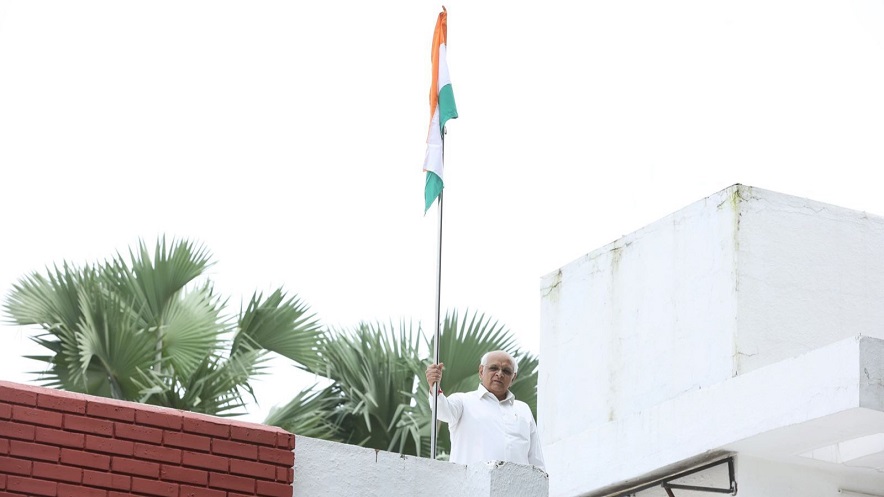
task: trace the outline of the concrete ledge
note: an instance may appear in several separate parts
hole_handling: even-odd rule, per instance
[[[363,497],[415,496],[454,497],[546,497],[549,493],[549,482],[547,474],[537,468],[511,463],[495,462],[484,464],[463,465],[433,460],[298,436],[296,441],[294,491],[294,497],[316,497],[332,495],[356,495]]]
[[[879,432],[884,422],[884,340],[859,336],[840,341],[799,356],[776,363],[707,387],[687,392],[671,400],[608,423],[592,426],[571,438],[544,447],[548,464],[561,472],[581,472],[582,478],[553,482],[552,496],[599,496],[632,487],[641,482],[638,478],[657,474],[661,468],[689,467],[707,459],[734,452],[793,462],[803,453],[844,440]],[[578,461],[568,456],[582,454]]]

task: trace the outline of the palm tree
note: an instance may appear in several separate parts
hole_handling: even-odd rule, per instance
[[[184,240],[167,242],[161,238],[151,254],[143,241],[125,257],[119,254],[105,262],[78,267],[67,263],[21,278],[3,304],[15,324],[40,326],[44,332],[35,338],[50,354],[30,357],[48,364],[40,379],[45,386],[217,415],[236,415],[244,406],[243,394],[254,396],[249,381],[263,372],[268,352],[275,352],[294,361],[299,367],[325,379],[323,384],[301,392],[281,408],[274,409],[265,422],[301,435],[416,455],[429,453],[431,413],[428,402],[428,386],[422,380],[430,344],[411,322],[360,324],[353,329],[323,330],[306,304],[278,289],[266,297],[256,293],[236,317],[225,314],[226,302],[214,293],[212,283],[203,275],[213,262],[206,248]],[[444,318],[440,342],[446,392],[474,390],[478,383],[477,366],[483,353],[493,350],[506,350],[519,360],[519,375],[510,389],[536,412],[537,357],[519,350],[511,333],[498,323],[476,312],[462,318],[454,311]],[[441,455],[448,451],[447,425],[441,424],[437,445]]]
[[[295,296],[288,297],[280,287],[266,297],[255,292],[245,309],[235,316],[226,315],[226,301],[214,293],[212,283],[203,274],[212,264],[210,253],[203,247],[185,240],[174,240],[167,245],[165,238],[158,240],[152,255],[143,241],[125,257],[119,254],[107,261],[80,267],[64,262],[61,267],[48,268],[45,275],[34,273],[19,280],[3,304],[15,324],[41,326],[42,333],[33,339],[51,353],[32,357],[48,364],[40,379],[45,386],[217,415],[233,415],[244,406],[243,394],[254,396],[249,381],[262,372],[268,352],[274,352],[311,368],[318,367],[316,353],[324,339],[320,326],[306,304]]]
[[[422,380],[427,362],[418,359],[430,348],[419,329],[407,322],[400,322],[398,328],[390,324],[360,324],[352,330],[333,330],[317,350],[317,359],[303,368],[328,380],[327,385],[302,392],[284,406],[272,410],[265,423],[302,435],[414,455],[429,454],[431,413],[428,401],[428,385]],[[474,390],[478,384],[478,363],[485,352],[501,349],[510,352],[519,361],[519,373],[510,390],[536,412],[537,357],[519,349],[512,334],[500,324],[478,313],[467,314],[462,320],[456,311],[445,315],[441,336],[441,359],[445,366],[443,386],[448,393]],[[443,458],[449,450],[448,426],[443,423],[438,431],[437,448]]]

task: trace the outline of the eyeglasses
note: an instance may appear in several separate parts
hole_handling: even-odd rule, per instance
[[[490,371],[492,375],[499,373],[505,377],[509,377],[513,376],[514,372],[511,368],[506,368],[508,367],[501,368],[495,365],[491,365],[486,367],[488,371]]]

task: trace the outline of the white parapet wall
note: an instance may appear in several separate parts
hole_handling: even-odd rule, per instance
[[[547,474],[535,467],[503,462],[463,465],[409,456],[306,437],[296,436],[293,497],[357,496],[370,497],[424,496],[429,497],[547,497],[549,484]]]
[[[799,454],[884,431],[884,360],[884,304],[884,218],[744,185],[734,185],[599,249],[544,277],[541,286],[541,370],[539,383],[538,416],[554,497],[598,495],[723,454],[739,453],[795,464]]]

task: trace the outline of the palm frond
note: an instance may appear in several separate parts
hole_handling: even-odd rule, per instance
[[[39,325],[47,329],[73,329],[79,320],[80,314],[78,304],[78,286],[94,271],[90,268],[78,269],[63,263],[61,270],[56,266],[51,270],[47,269],[47,277],[34,272],[15,283],[4,303],[5,311],[14,323],[22,325]]]
[[[76,369],[70,368],[71,378],[86,385],[86,373],[91,367],[103,372],[110,386],[111,395],[115,398],[134,401],[137,397],[137,389],[132,380],[137,374],[140,368],[150,367],[154,364],[157,346],[154,334],[147,332],[139,327],[137,317],[121,301],[119,296],[96,286],[82,286],[80,290],[80,306],[82,317],[76,331],[76,343],[68,343],[62,340],[62,351],[68,356],[78,353],[79,359]]]
[[[299,393],[291,400],[283,406],[272,408],[264,424],[279,427],[297,435],[342,442],[339,426],[332,421],[337,418],[336,411],[342,400],[340,392],[334,385],[318,390],[316,385]]]
[[[295,296],[288,298],[282,289],[277,289],[265,299],[258,292],[253,295],[246,309],[241,315],[239,321],[239,330],[231,348],[231,354],[235,355],[239,350],[242,343],[249,342],[255,346],[277,353],[300,364],[309,370],[319,367],[321,363],[317,354],[320,345],[324,338],[323,332],[314,314],[309,311],[309,306]]]
[[[184,377],[190,377],[206,358],[216,353],[222,338],[227,332],[229,327],[222,317],[218,299],[212,292],[211,286],[207,284],[199,288],[169,301],[164,311],[159,333],[163,349],[162,356],[168,359],[168,366]]]
[[[161,368],[159,372],[153,369],[141,370],[135,381],[139,388],[140,402],[170,407],[221,416],[231,416],[244,414],[243,392],[253,394],[249,381],[266,367],[266,357],[264,351],[251,349],[243,351],[236,356],[225,359],[216,355],[205,358],[189,377],[173,373],[170,368]]]
[[[105,371],[96,364],[90,364],[84,374],[78,369],[79,359],[78,351],[69,356],[62,353],[62,347],[59,341],[49,334],[45,334],[31,338],[37,343],[56,353],[49,356],[25,356],[37,360],[41,360],[47,363],[47,368],[42,371],[35,373],[40,375],[36,381],[44,387],[56,388],[79,393],[87,393],[107,397],[112,397]]]
[[[107,280],[116,284],[116,290],[144,316],[145,320],[155,326],[159,324],[166,305],[189,283],[198,277],[212,264],[211,255],[206,248],[186,240],[173,240],[167,245],[164,237],[157,241],[152,258],[145,241],[139,240],[137,250],[129,250],[129,263],[119,254],[104,267]]]
[[[446,392],[469,391],[474,390],[479,383],[478,366],[481,358],[485,353],[496,350],[505,350],[515,356],[517,351],[515,338],[509,330],[502,324],[492,320],[479,312],[466,312],[463,319],[457,311],[449,311],[445,316],[440,338],[440,358],[445,367],[442,383]]]
[[[518,373],[509,390],[514,394],[517,399],[526,403],[530,408],[536,419],[537,415],[537,393],[538,373],[539,359],[535,356],[527,352],[522,352],[515,356],[518,363]]]
[[[316,372],[336,382],[345,399],[337,411],[338,422],[346,434],[344,441],[370,447],[387,450],[394,445],[393,437],[404,411],[398,406],[411,404],[421,365],[417,358],[422,339],[411,323],[403,322],[397,328],[391,324],[373,323],[361,323],[353,329],[336,332],[329,338],[322,350],[322,357],[326,361],[324,370]]]

